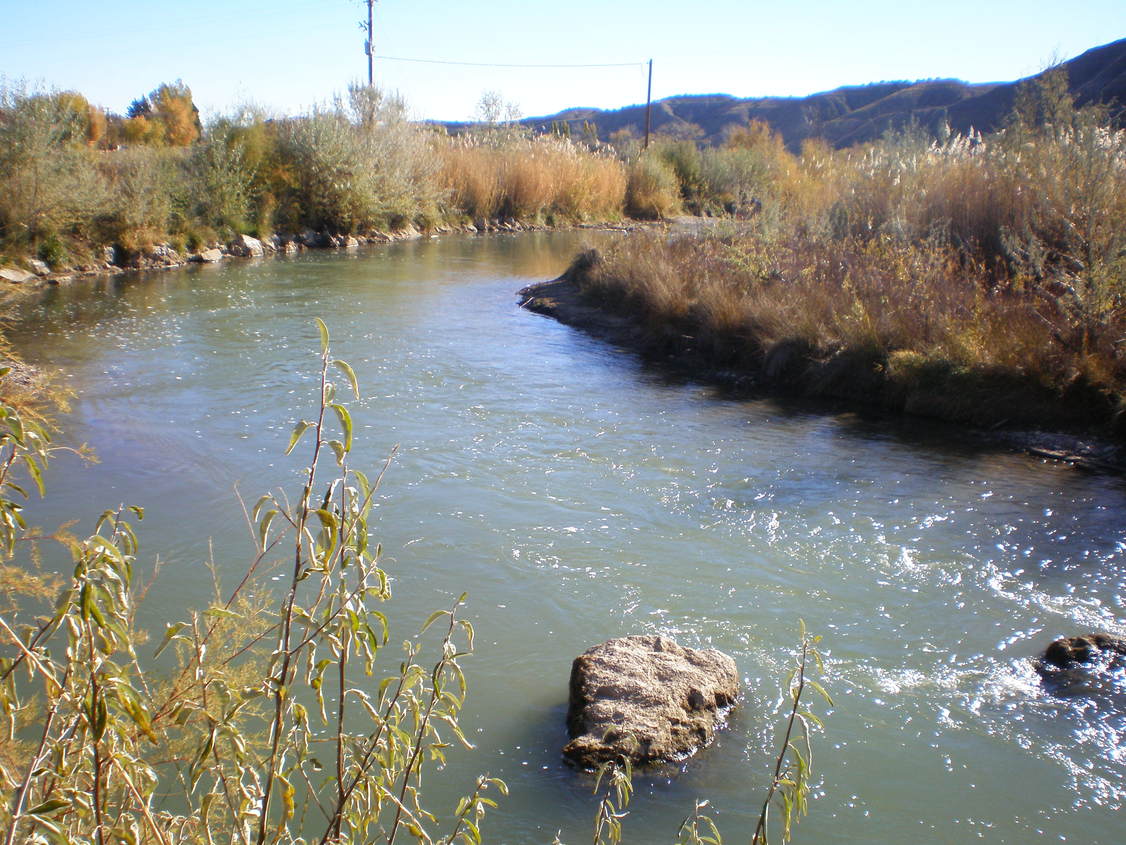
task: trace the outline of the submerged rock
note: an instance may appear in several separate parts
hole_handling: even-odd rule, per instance
[[[700,650],[683,647],[667,637],[651,635],[617,638],[589,649],[574,660],[570,682],[570,702],[567,720],[571,741],[562,749],[566,760],[585,769],[625,757],[634,765],[680,759],[709,744],[738,695],[739,685],[735,663],[730,657],[714,649]]]
[[[287,255],[292,255],[298,253],[301,247],[299,240],[294,236],[290,236],[274,234],[263,245],[276,252]]]
[[[1042,671],[1071,668],[1076,664],[1090,664],[1106,656],[1119,655],[1126,655],[1126,639],[1106,633],[1093,633],[1087,635],[1059,638],[1049,645],[1040,659],[1039,666]]]
[[[1126,712],[1126,639],[1106,633],[1092,633],[1087,635],[1061,638],[1052,642],[1034,664],[1046,691],[1053,695],[1065,698],[1081,697],[1117,712]]]

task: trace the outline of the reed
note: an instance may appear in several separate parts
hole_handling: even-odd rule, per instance
[[[1005,129],[991,136],[950,134],[938,141],[912,128],[876,142],[839,151],[809,140],[796,157],[762,124],[734,133],[726,147],[691,156],[681,142],[660,141],[631,170],[630,213],[665,217],[654,202],[638,206],[635,173],[678,174],[679,202],[699,213],[721,209],[741,220],[709,229],[700,237],[637,236],[620,244],[579,276],[586,295],[632,316],[646,328],[644,343],[650,350],[713,367],[743,367],[768,384],[805,393],[847,397],[926,414],[982,424],[1055,425],[1126,433],[1126,134],[1099,108],[1076,110],[1049,92],[1031,92],[1052,105],[1031,111],[1052,116],[1036,125],[1016,115]]]
[[[575,222],[616,219],[621,216],[626,186],[624,167],[610,155],[590,151],[567,139],[550,136],[532,138],[507,134],[498,137],[493,135],[437,139],[432,147],[440,163],[440,182],[446,192],[448,210],[482,222],[501,217],[530,222]]]
[[[1122,430],[1126,372],[1121,341],[1126,325],[1120,302],[1095,312],[1070,292],[1053,293],[1056,276],[1045,282],[1022,276],[999,285],[990,270],[939,238],[916,243],[888,236],[829,239],[809,233],[769,238],[757,226],[740,235],[670,238],[637,234],[614,247],[581,280],[585,295],[633,317],[646,328],[645,343],[651,352],[675,356],[710,368],[740,367],[772,387],[808,394],[857,399],[917,413],[986,425],[1011,423]],[[1094,297],[1100,302],[1115,296],[1103,290]]]

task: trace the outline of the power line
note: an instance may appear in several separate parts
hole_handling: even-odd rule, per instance
[[[646,61],[618,63],[566,64],[534,64],[470,62],[433,59],[399,57],[395,56],[377,55],[375,59],[405,62],[465,66],[501,68],[552,68],[563,69],[586,68],[635,67],[641,67],[646,65]]]

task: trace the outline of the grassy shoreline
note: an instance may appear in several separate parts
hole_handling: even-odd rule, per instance
[[[554,136],[531,136],[509,123],[482,124],[473,133],[455,137],[409,120],[404,102],[374,89],[354,86],[346,95],[297,117],[272,116],[249,108],[200,125],[186,85],[160,87],[123,118],[103,114],[75,92],[45,92],[0,85],[0,264],[55,272],[155,263],[167,252],[183,255],[228,248],[244,235],[266,241],[278,233],[304,240],[383,239],[396,232],[555,226],[622,219],[628,168],[611,147]]]

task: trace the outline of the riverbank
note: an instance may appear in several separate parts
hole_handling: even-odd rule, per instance
[[[456,234],[469,235],[583,229],[631,231],[650,227],[654,224],[637,221],[622,223],[596,223],[548,226],[511,219],[442,225],[423,230],[413,227],[346,235],[309,230],[299,233],[277,234],[261,240],[243,234],[228,243],[213,242],[196,251],[178,251],[171,242],[156,243],[131,254],[109,245],[100,248],[105,261],[52,270],[43,262],[34,260],[21,262],[24,266],[0,264],[0,308],[52,286],[133,272],[169,270],[195,263],[214,264],[228,260],[295,255],[312,250],[355,250],[361,247]]]
[[[1126,472],[1121,401],[1088,384],[1075,383],[1053,390],[1040,378],[1016,369],[955,367],[951,361],[919,360],[917,352],[838,343],[817,347],[788,333],[776,338],[759,329],[755,316],[741,311],[741,318],[718,330],[711,311],[703,302],[679,311],[663,310],[628,286],[621,275],[625,264],[637,270],[639,255],[659,253],[670,241],[643,237],[606,257],[594,250],[581,253],[561,277],[519,290],[520,307],[551,317],[644,356],[648,360],[742,395],[771,394],[834,402],[890,414],[923,417],[963,426],[971,438],[1090,469],[1117,473]],[[692,235],[681,249],[700,249],[699,237]],[[677,277],[687,284],[691,276]]]

